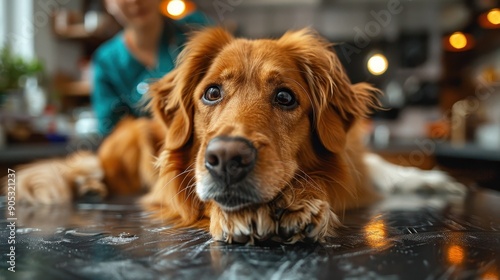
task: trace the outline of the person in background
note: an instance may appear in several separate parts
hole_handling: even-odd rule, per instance
[[[160,0],[105,0],[106,9],[125,29],[98,48],[92,57],[93,77],[93,90],[91,98],[92,105],[98,122],[98,131],[100,135],[105,136],[110,133],[123,116],[141,117],[149,114],[141,108],[140,101],[144,93],[148,91],[148,84],[163,76],[174,68],[175,60],[186,40],[186,34],[193,29],[212,24],[210,20],[200,12],[196,11],[179,20],[175,21],[163,16],[159,11]]]

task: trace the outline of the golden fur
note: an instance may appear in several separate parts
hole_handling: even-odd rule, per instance
[[[152,87],[150,107],[154,115],[153,119],[124,120],[103,143],[98,154],[108,192],[112,194],[138,193],[144,185],[151,188],[142,201],[146,206],[159,212],[161,217],[180,226],[195,226],[205,228],[217,239],[229,242],[251,242],[271,237],[289,243],[305,240],[317,241],[335,235],[335,230],[340,224],[336,214],[344,209],[365,204],[376,198],[362,159],[365,151],[361,142],[360,122],[376,104],[376,89],[365,83],[351,84],[329,43],[310,30],[306,29],[287,33],[277,40],[256,40],[236,39],[220,28],[211,28],[194,34],[179,58],[175,69]],[[260,203],[233,211],[226,211],[213,201],[199,196],[209,175],[204,164],[205,150],[209,140],[219,136],[236,136],[248,139],[258,151],[258,159],[250,176]],[[294,110],[283,110],[272,103],[273,94],[280,88],[287,88],[295,94],[299,104]],[[224,91],[224,99],[215,106],[206,106],[200,100],[208,86],[218,84]]]
[[[36,204],[52,204],[69,203],[75,197],[82,196],[90,193],[105,197],[109,193],[106,187],[103,183],[104,174],[99,161],[94,154],[87,152],[79,152],[62,159],[53,159],[40,161],[35,164],[24,165],[17,168],[16,177],[16,200]]]

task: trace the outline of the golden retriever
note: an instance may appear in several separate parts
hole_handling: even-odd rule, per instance
[[[98,178],[102,172],[104,185],[93,181],[94,187],[88,189],[85,176],[67,176],[55,193],[50,191],[54,184],[19,184],[18,199],[36,202],[38,196],[45,198],[41,202],[53,204],[67,202],[89,189],[100,194],[124,194],[137,193],[145,186],[151,188],[141,201],[151,209],[155,209],[167,221],[183,227],[200,227],[209,230],[215,239],[230,242],[250,243],[270,238],[288,243],[300,241],[321,241],[335,235],[340,223],[336,213],[345,209],[366,205],[379,197],[372,183],[382,184],[384,189],[393,190],[399,177],[437,186],[450,181],[444,174],[405,169],[410,175],[398,176],[395,167],[366,152],[362,142],[361,122],[377,104],[377,90],[366,83],[352,84],[328,42],[309,29],[289,32],[278,39],[251,40],[235,38],[221,28],[210,28],[194,34],[179,57],[174,70],[151,87],[149,107],[155,117],[151,119],[125,119],[104,142],[98,152],[98,159],[82,167],[81,163],[75,165],[87,170],[87,177]],[[25,177],[41,166],[37,163],[19,172],[19,177]],[[66,160],[69,166],[76,156]]]

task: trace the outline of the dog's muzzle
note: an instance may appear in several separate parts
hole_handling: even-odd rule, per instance
[[[205,166],[208,171],[214,180],[225,185],[229,186],[239,182],[245,178],[252,170],[255,164],[257,155],[257,151],[250,141],[244,138],[238,137],[216,137],[209,142],[206,149],[205,158]]]
[[[258,151],[250,141],[242,137],[236,137],[220,136],[212,139],[207,145],[205,153],[205,166],[209,175],[205,178],[210,182],[206,182],[200,192],[203,200],[212,199],[225,211],[234,211],[252,204],[257,204],[262,203],[262,198],[254,177],[254,168],[256,164]]]

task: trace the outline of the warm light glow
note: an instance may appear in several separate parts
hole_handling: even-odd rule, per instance
[[[455,52],[462,52],[470,50],[474,47],[475,43],[475,39],[474,38],[471,34],[459,32],[455,32],[449,36],[444,37],[443,40],[443,44],[444,48],[448,51]],[[487,22],[484,15],[483,17],[485,22]]]
[[[488,21],[493,24],[496,25],[500,24],[500,10],[498,9],[493,9],[488,12],[487,17]]]
[[[192,1],[184,0],[162,0],[160,3],[160,11],[163,15],[175,20],[178,20],[183,18],[196,10],[196,5]]]
[[[479,15],[478,20],[479,25],[483,28],[490,29],[496,29],[500,28],[500,10],[499,8],[495,8],[490,10]]]
[[[381,220],[374,220],[376,221],[372,221],[366,225],[364,229],[365,235],[368,245],[374,248],[378,248],[383,247],[388,244],[387,237],[386,227],[383,221]]]
[[[483,275],[481,279],[484,280],[499,280],[499,278],[497,273],[493,271],[489,271],[484,274]]]
[[[463,33],[459,32],[455,32],[449,37],[449,41],[452,47],[456,48],[457,49],[462,49],[466,47],[467,45],[467,39],[466,37]]]
[[[375,54],[370,57],[367,63],[367,67],[370,73],[374,75],[380,75],[384,73],[387,70],[388,66],[388,62],[385,56],[381,54]]]
[[[179,16],[183,14],[185,12],[186,8],[184,1],[180,0],[171,0],[167,5],[167,11],[170,15],[175,16]]]
[[[453,245],[449,247],[447,251],[447,258],[449,263],[453,265],[458,265],[462,263],[464,259],[465,255],[464,250],[461,246],[455,245]]]

